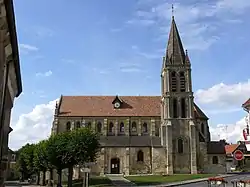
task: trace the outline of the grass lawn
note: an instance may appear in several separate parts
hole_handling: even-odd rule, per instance
[[[111,182],[107,177],[91,177],[89,181],[89,186],[92,187],[112,187],[112,183]],[[82,179],[76,179],[78,180],[74,180],[73,183],[73,187],[82,187]],[[64,181],[64,184],[67,184],[67,182],[65,183]]]
[[[138,185],[156,185],[164,183],[168,183],[182,181],[196,179],[205,178],[215,176],[215,174],[193,174],[195,175],[189,174],[176,174],[172,175],[166,176],[157,175],[139,176],[131,176],[125,177],[129,180],[134,183]]]

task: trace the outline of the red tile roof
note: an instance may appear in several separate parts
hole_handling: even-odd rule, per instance
[[[118,96],[123,102],[122,107],[118,109],[115,109],[112,104],[116,96],[62,96],[60,100],[59,107],[59,111],[58,116],[79,116],[86,117],[121,116],[133,116],[156,117],[161,117],[161,96]],[[195,113],[195,117],[203,118],[207,118],[203,112],[201,111],[197,105],[195,105],[194,108]]]
[[[230,145],[226,145],[225,148],[226,154],[231,154],[238,148],[239,144],[232,144]]]
[[[243,105],[242,103],[242,107],[245,107],[243,108],[250,106],[250,97]]]

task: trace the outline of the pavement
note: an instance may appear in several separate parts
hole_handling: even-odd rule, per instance
[[[128,186],[126,187],[132,186],[136,186],[135,184],[123,177],[123,175],[105,175],[113,182],[111,183],[115,186]]]

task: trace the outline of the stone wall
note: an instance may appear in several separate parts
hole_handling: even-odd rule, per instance
[[[153,174],[159,175],[167,173],[166,172],[167,165],[166,162],[166,149],[164,148],[152,148],[152,162]]]
[[[135,148],[130,148],[130,174],[147,174],[151,173],[152,163],[152,151],[150,147],[140,147],[142,148],[137,147]],[[143,162],[137,160],[137,157],[138,151],[142,151],[143,153]]]
[[[208,157],[208,164],[205,166],[204,171],[207,173],[212,173],[221,174],[226,173],[226,155],[220,154],[214,155],[216,154],[209,154]],[[213,156],[217,156],[218,158],[218,164],[213,164]]]
[[[188,120],[173,120],[172,123],[172,127],[173,147],[173,167],[174,173],[190,173],[190,168],[191,163],[190,156],[191,152],[190,151],[190,129],[189,125]],[[178,140],[179,138],[183,140],[184,144],[184,149],[183,153],[178,153]]]

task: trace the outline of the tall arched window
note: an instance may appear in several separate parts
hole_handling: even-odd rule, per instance
[[[180,137],[178,140],[178,153],[183,153],[184,151],[184,143],[182,139]]]
[[[148,131],[148,126],[146,122],[144,122],[143,125],[143,133],[147,133]]]
[[[144,160],[144,154],[140,149],[137,154],[137,162],[143,162]]]
[[[114,125],[112,122],[110,122],[108,127],[108,131],[109,133],[113,133]]]
[[[80,128],[81,126],[81,125],[80,121],[77,121],[76,124],[76,128]]]
[[[186,118],[187,114],[186,116],[186,102],[185,98],[182,98],[181,101],[181,116],[182,118]]]
[[[125,129],[124,128],[124,123],[122,121],[120,124],[120,133],[124,133]]]
[[[180,72],[179,75],[180,80],[179,78],[180,82],[180,92],[185,92],[186,90],[186,82],[185,73],[184,72]]]
[[[174,72],[171,72],[171,90],[172,92],[176,92],[177,90],[177,76],[176,72],[172,71]]]
[[[177,118],[178,116],[178,103],[176,98],[174,98],[173,101],[173,118]]]
[[[97,124],[97,132],[100,133],[102,132],[102,124],[103,123],[99,122]]]
[[[88,122],[86,125],[86,127],[90,129],[91,127],[91,122]]]
[[[131,128],[131,132],[137,132],[137,127],[136,122],[132,122]]]
[[[218,157],[217,156],[213,156],[212,159],[212,163],[214,164],[218,164]]]
[[[66,126],[66,130],[69,131],[71,130],[71,122],[67,122]]]

